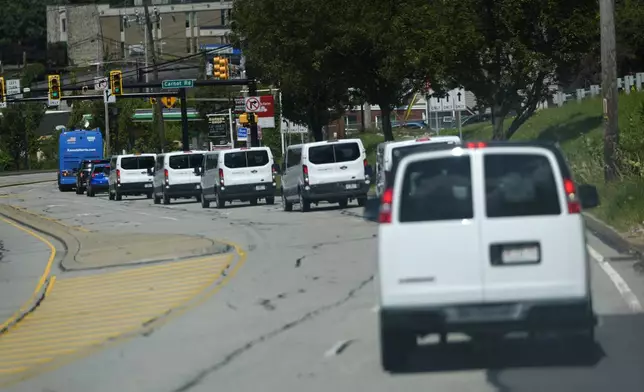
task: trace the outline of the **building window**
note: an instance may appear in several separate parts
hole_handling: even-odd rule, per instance
[[[186,28],[190,28],[190,12],[186,12],[185,15],[185,26]]]
[[[66,31],[66,19],[61,19],[61,29],[62,33],[65,33]]]
[[[186,40],[186,51],[187,53],[191,53],[191,40],[192,39],[188,38]]]

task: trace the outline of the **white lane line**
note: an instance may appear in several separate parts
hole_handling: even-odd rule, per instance
[[[588,244],[587,247],[588,251],[592,258],[596,260],[598,264],[611,280],[633,313],[637,313],[644,312],[644,308],[637,297],[632,291],[624,279],[619,274],[601,254],[590,246]]]

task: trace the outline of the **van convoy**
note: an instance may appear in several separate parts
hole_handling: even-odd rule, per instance
[[[540,332],[566,332],[586,343],[594,342],[595,316],[591,300],[589,268],[582,208],[594,208],[599,202],[596,189],[589,185],[576,185],[560,150],[555,146],[546,144],[501,142],[496,143],[468,142],[465,146],[413,154],[402,159],[394,183],[385,189],[380,200],[371,201],[365,210],[365,218],[379,222],[378,260],[381,357],[383,369],[392,370],[401,364],[407,352],[415,346],[417,335],[439,334],[443,342],[449,332],[467,333],[475,340],[493,341],[510,332],[523,331],[534,337]]]

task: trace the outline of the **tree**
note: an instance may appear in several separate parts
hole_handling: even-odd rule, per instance
[[[234,3],[233,10],[232,41],[241,47],[246,58],[247,75],[257,77],[262,81],[279,85],[283,96],[283,117],[308,124],[316,140],[323,140],[322,127],[328,124],[347,97],[348,86],[345,78],[341,78],[337,71],[342,67],[341,58],[331,45],[337,32],[330,21],[336,21],[342,14],[342,10],[334,7],[327,3],[313,0],[239,0]]]
[[[439,43],[443,40],[444,30],[435,27],[440,22],[433,6],[425,0],[404,0],[393,2],[386,0],[376,0],[368,2],[360,2],[345,0],[331,0],[332,5],[325,2],[326,7],[333,7],[342,10],[342,18],[334,21],[336,31],[334,47],[342,55],[341,68],[346,82],[360,90],[367,101],[378,105],[381,110],[383,129],[385,140],[393,140],[393,133],[391,127],[391,116],[392,110],[404,103],[408,98],[421,89],[427,79],[435,80],[439,78],[443,71],[444,50]]]
[[[23,169],[28,169],[28,158],[33,155],[38,151],[38,143],[35,136],[35,132],[43,118],[45,111],[44,105],[37,103],[22,103],[20,104],[14,104],[3,110],[3,115],[0,121],[0,141],[1,149],[7,153],[11,158],[14,169],[18,170]],[[21,165],[21,160],[26,161],[25,166]]]
[[[555,84],[561,71],[579,65],[579,59],[593,50],[593,42],[598,43],[598,8],[596,0],[582,0],[573,2],[562,0],[465,0],[456,2],[444,2],[437,10],[441,15],[442,27],[447,33],[442,44],[454,50],[449,62],[450,76],[448,83],[462,86],[475,94],[480,106],[492,108],[493,139],[510,139],[524,122],[534,114],[537,105],[550,95],[549,85]],[[505,118],[512,112],[516,112],[516,116],[506,131],[504,125]]]

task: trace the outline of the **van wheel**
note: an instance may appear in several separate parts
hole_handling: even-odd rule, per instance
[[[253,206],[257,205],[258,203],[258,199],[256,198],[251,198],[250,200],[250,204]]]
[[[80,195],[81,194],[83,193],[83,189],[79,186],[77,184],[76,190],[76,194]]]
[[[201,202],[202,200],[202,195],[197,195],[196,198],[197,202]]]
[[[153,195],[153,193],[149,193],[145,196],[147,196],[147,199],[152,199]]]
[[[122,199],[122,195],[117,192],[119,191],[115,191],[115,200],[117,201],[121,201]]]
[[[210,204],[210,202],[209,201],[205,199],[204,195],[201,195],[200,198],[202,208],[209,208]]]
[[[380,345],[381,363],[383,370],[390,372],[395,372],[403,369],[407,355],[416,345],[415,335],[402,331],[391,328],[383,327],[381,324],[380,329]]]
[[[363,207],[366,203],[367,197],[359,197],[357,198],[358,206]]]
[[[287,200],[285,196],[282,191],[282,197],[281,195],[282,200],[283,208],[284,211],[288,212],[292,211],[293,207],[293,204],[288,201]]]
[[[114,200],[114,198],[115,198],[113,193],[110,191],[108,191],[108,196],[109,200]]]
[[[343,199],[339,201],[339,206],[342,210],[343,209],[347,208],[348,204],[348,200],[347,199]]]
[[[215,200],[216,206],[219,210],[220,209],[224,208],[225,204],[225,200],[224,200],[220,197],[219,193],[216,193],[216,198]]]
[[[275,198],[273,197],[266,197],[266,204],[269,205],[273,205],[275,201]]]
[[[301,193],[299,195],[300,212],[306,212],[310,211],[311,203],[303,197]]]
[[[154,193],[153,196],[153,200],[154,204],[160,204],[161,200],[162,199],[155,194],[157,193]]]
[[[168,195],[164,192],[162,196],[163,200],[163,204],[165,205],[169,205],[170,203],[170,199]]]

